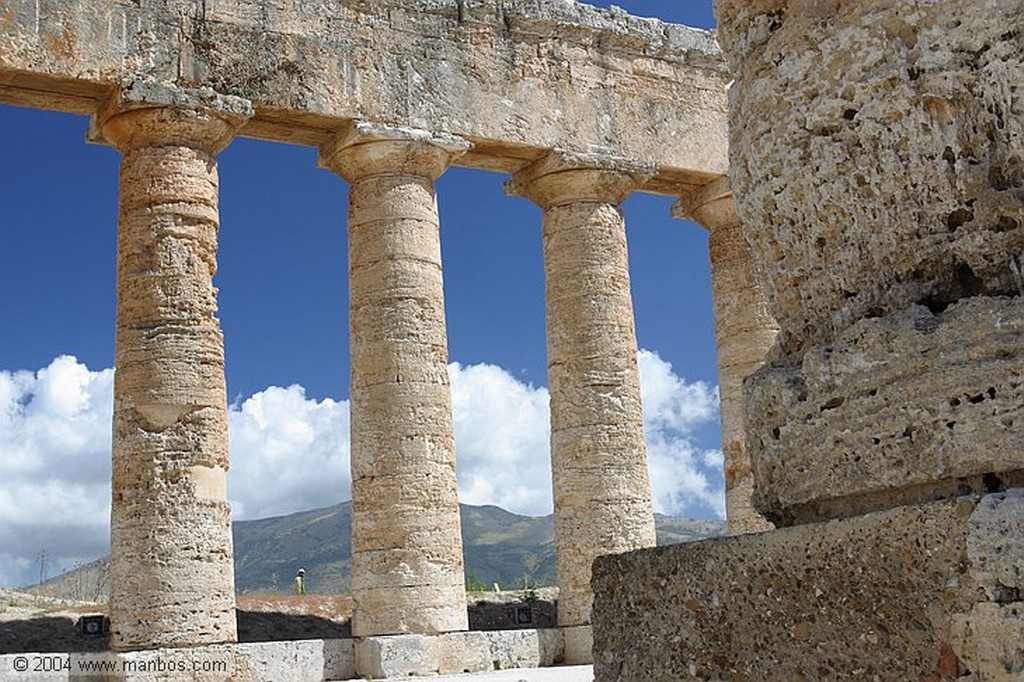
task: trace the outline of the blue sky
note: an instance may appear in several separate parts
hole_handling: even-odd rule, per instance
[[[114,325],[118,154],[112,148],[84,143],[86,117],[0,106],[0,234],[0,514],[0,585],[17,583],[38,572],[35,556],[44,548],[60,568],[103,554],[109,527],[109,424]],[[220,156],[221,216],[218,285],[221,321],[225,332],[232,449],[230,493],[237,518],[252,518],[326,505],[347,498],[347,380],[346,183],[316,166],[315,149],[239,138]],[[438,181],[451,370],[455,403],[460,486],[464,502],[501,504],[523,514],[550,512],[550,479],[547,470],[547,404],[540,210],[525,199],[504,196],[502,175],[453,167]],[[708,518],[722,513],[713,323],[706,232],[694,224],[669,218],[670,198],[634,194],[625,204],[648,436],[658,509],[679,515]],[[619,0],[627,12],[705,28],[714,26],[709,0]]]

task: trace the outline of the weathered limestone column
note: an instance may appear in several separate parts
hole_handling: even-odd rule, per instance
[[[93,137],[113,145],[121,152],[118,250],[118,307],[116,337],[110,570],[112,645],[117,650],[195,646],[236,641],[232,538],[225,477],[228,466],[227,413],[222,333],[216,315],[216,291],[213,285],[219,222],[216,154],[225,147],[252,111],[247,100],[138,84],[109,101],[93,119]]]
[[[590,585],[592,562],[596,556],[654,546],[655,535],[641,407],[636,338],[631,294],[624,218],[618,204],[640,183],[646,170],[597,158],[555,152],[518,172],[507,186],[511,194],[528,197],[543,209],[543,235],[546,283],[548,362],[551,420],[551,447],[559,601],[558,620],[562,627],[589,624],[593,597]]]
[[[847,516],[974,491],[997,490],[1024,479],[1021,378],[1024,368],[1022,253],[1024,249],[1024,121],[1020,92],[1024,91],[1024,13],[1016,0],[995,0],[982,13],[969,1],[854,3],[824,22],[825,4],[722,0],[716,4],[723,46],[737,79],[730,92],[730,171],[740,214],[780,332],[769,363],[747,383],[747,446],[755,449],[756,505],[770,519],[784,525]]]
[[[353,507],[352,572],[354,602],[353,633],[357,636],[409,633],[430,634],[468,629],[449,378],[438,217],[434,183],[454,158],[469,149],[464,141],[412,131],[357,124],[322,149],[321,164],[350,182],[349,243],[351,358],[351,458]]]
[[[722,438],[725,466],[726,510],[730,533],[739,534],[769,530],[775,527],[754,508],[752,501],[754,485],[750,456],[744,442],[743,380],[762,366],[778,332],[778,325],[768,310],[763,288],[753,269],[754,261],[736,210],[728,178],[723,177],[700,188],[691,195],[680,199],[673,207],[673,217],[692,219],[708,229],[717,347]]]

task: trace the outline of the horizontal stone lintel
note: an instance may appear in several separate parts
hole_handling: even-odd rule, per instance
[[[195,91],[209,91],[251,102],[254,113],[239,135],[320,147],[354,120],[462,138],[474,146],[457,164],[512,173],[555,149],[621,159],[658,169],[641,190],[675,195],[704,184],[727,170],[726,86],[729,80],[713,33],[631,16],[615,8],[606,10],[553,0],[424,0],[414,3],[344,1],[316,5],[222,0],[212,5],[180,2],[128,4],[114,0],[11,0],[0,26],[0,102],[92,115],[114,90],[139,82],[171,84]]]

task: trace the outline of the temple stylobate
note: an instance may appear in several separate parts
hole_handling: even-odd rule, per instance
[[[438,637],[467,630],[441,260],[436,179],[454,164],[509,174],[508,192],[542,207],[544,224],[536,226],[544,245],[557,563],[563,660],[590,660],[591,564],[597,556],[654,546],[655,540],[640,398],[636,340],[621,201],[634,191],[672,195],[712,232],[718,314],[718,334],[728,348],[722,370],[725,433],[742,432],[737,384],[760,363],[776,329],[759,299],[745,299],[746,252],[733,213],[717,207],[726,184],[726,69],[711,33],[561,0],[447,0],[419,3],[342,0],[326,3],[250,1],[9,0],[0,16],[0,102],[91,115],[93,140],[121,151],[111,571],[113,647],[121,651],[230,644],[236,640],[230,523],[225,477],[228,468],[223,339],[216,316],[217,155],[236,135],[318,147],[322,165],[351,184],[348,224],[350,298],[354,633],[358,673],[386,677],[389,637]],[[750,507],[749,465],[743,447],[729,445],[729,509],[734,530],[755,529],[764,523]],[[440,672],[445,666],[428,662],[409,672]]]

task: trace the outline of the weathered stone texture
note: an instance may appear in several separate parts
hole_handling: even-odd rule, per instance
[[[1024,119],[1019,87],[1024,84],[1024,12],[1017,1],[992,1],[980,12],[976,3],[910,1],[829,3],[741,2],[722,0],[717,5],[723,41],[738,79],[731,91],[731,176],[749,242],[781,331],[768,364],[747,381],[747,445],[755,456],[756,506],[776,523],[787,524],[846,515],[972,490],[980,493],[1020,481],[1024,466],[1022,315],[1024,227]]]
[[[591,565],[596,556],[655,545],[655,533],[644,441],[635,332],[624,219],[618,205],[637,183],[635,174],[618,170],[570,167],[573,161],[554,157],[520,171],[509,186],[510,191],[528,196],[544,209],[543,234],[546,281],[548,360],[551,420],[551,448],[560,626],[588,624],[593,596],[590,585]]]
[[[725,463],[726,510],[730,532],[734,534],[764,531],[773,527],[753,506],[754,479],[750,455],[745,444],[743,381],[763,365],[778,332],[778,325],[768,311],[764,291],[754,267],[754,260],[735,207],[728,178],[722,178],[680,199],[673,208],[673,216],[681,218],[692,218],[710,231],[709,244],[712,279],[712,297],[715,319],[723,452]]]
[[[353,505],[352,570],[354,599],[353,633],[357,636],[457,631],[468,628],[447,353],[439,227],[434,180],[467,145],[401,131],[384,131],[358,127],[323,149],[322,162],[351,182],[349,220],[351,388],[351,457]]]
[[[660,171],[650,184],[670,193],[675,184],[726,172],[726,74],[712,33],[560,0],[432,0],[428,2],[340,0],[310,2],[258,0],[127,2],[118,0],[6,0],[0,12],[0,100],[91,114],[94,102],[113,86],[143,79],[212,89],[254,101],[258,112],[243,134],[314,145],[324,143],[343,120],[357,119],[457,134],[478,144],[461,164],[510,171],[548,149],[605,150],[615,155],[658,163]]]
[[[216,293],[211,281],[216,268],[216,239],[218,226],[216,156],[243,120],[231,111],[185,109],[117,99],[97,116],[97,132],[122,152],[118,252],[118,307],[116,340],[110,572],[112,643],[116,650],[233,642],[236,637],[231,531],[225,479],[228,466],[227,415],[222,336],[216,316]]]
[[[1014,489],[1003,495],[987,497],[980,502],[970,521],[971,530],[967,540],[967,552],[976,577],[989,601],[977,603],[969,613],[956,617],[953,622],[954,640],[960,658],[965,668],[980,673],[971,679],[1016,682],[1024,678],[1024,545],[1024,490]]]
[[[1020,274],[1024,241],[1024,17],[1019,0],[951,1],[899,0],[807,3],[778,0],[719,0],[716,5],[723,47],[738,79],[731,91],[730,175],[755,256],[761,261],[772,310],[782,327],[775,359],[828,343],[858,319],[895,314],[916,303],[936,309],[971,296],[1019,295],[1024,287]]]
[[[806,351],[799,366],[773,368],[751,384],[748,424],[757,478],[756,506],[782,525],[852,515],[897,504],[955,494],[965,486],[980,490],[1024,483],[1024,307],[1019,298],[969,297],[938,314],[918,305],[898,315],[863,320],[838,336],[829,347]]]
[[[1020,600],[1021,576],[1019,537],[1024,489],[980,499],[969,497],[904,507],[851,519],[600,558],[595,563],[595,677],[598,682],[706,680],[874,680],[898,682],[960,678],[971,680],[1019,680],[1024,670],[1024,609]],[[1000,559],[994,547],[1007,549],[1007,559]],[[709,571],[708,566],[728,566],[728,571]]]
[[[745,381],[747,445],[755,472],[758,508],[779,524],[800,524],[775,531],[599,559],[595,563],[595,679],[622,680],[1020,680],[1024,675],[1024,613],[1020,591],[1022,489],[986,496],[969,494],[1020,484],[1024,464],[1021,258],[1024,216],[1020,92],[1024,9],[1015,1],[850,0],[717,0],[720,34],[737,78],[731,91],[731,177],[754,263],[781,331],[766,365]]]
[[[412,634],[363,638],[355,642],[356,673],[364,678],[386,679],[482,672],[504,669],[547,667],[562,661],[564,646],[561,629],[474,632],[461,632],[430,636]]]

